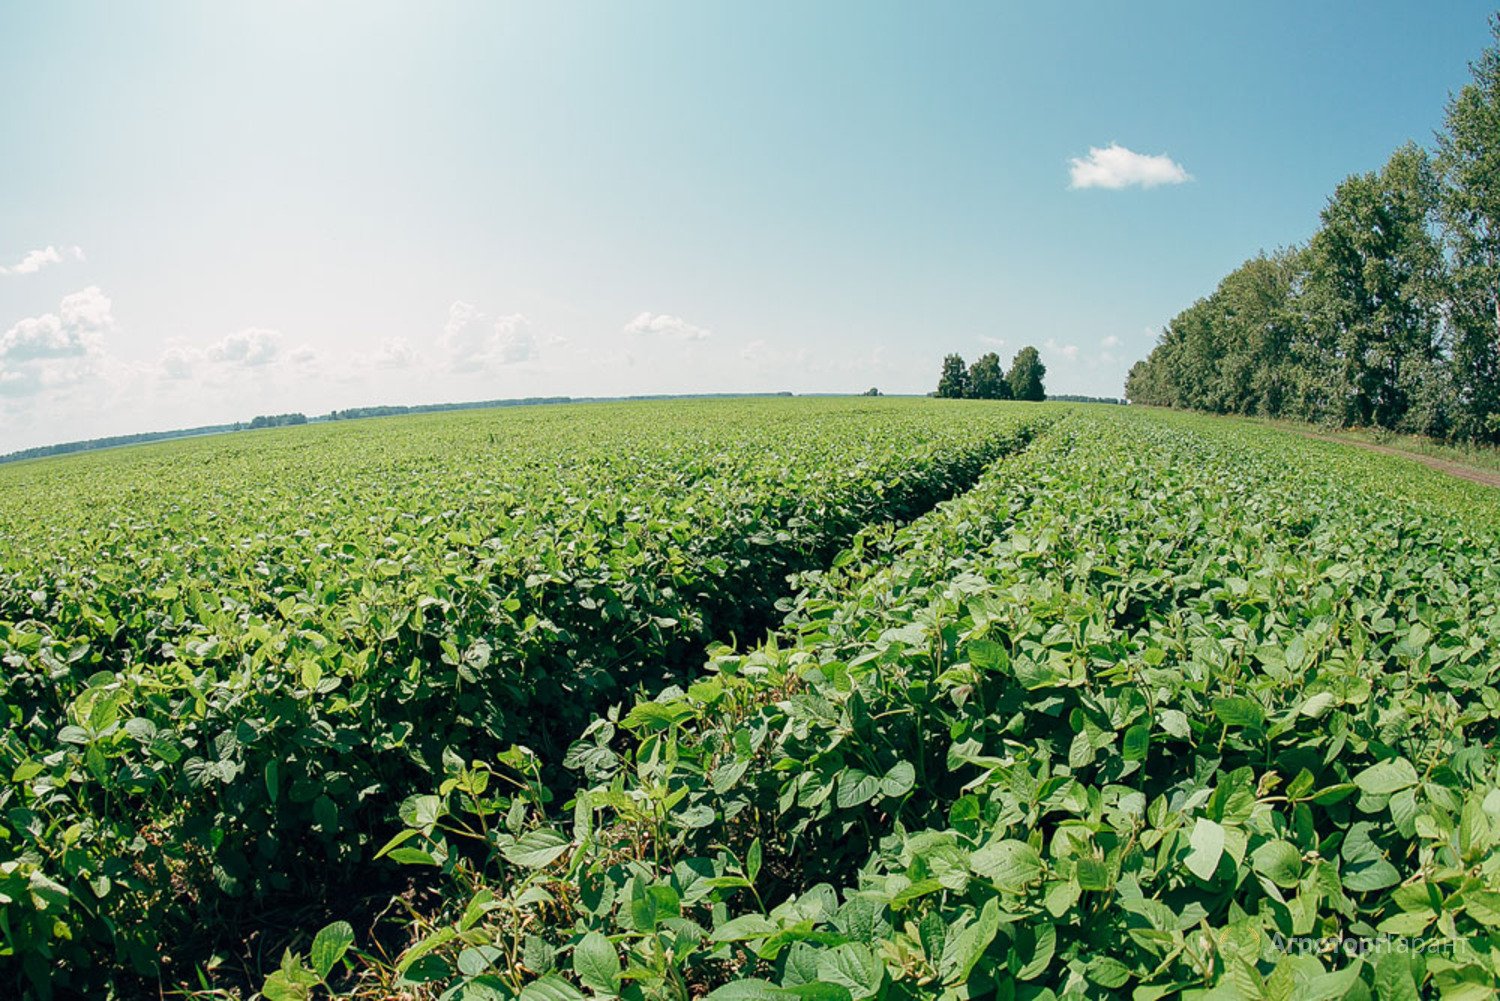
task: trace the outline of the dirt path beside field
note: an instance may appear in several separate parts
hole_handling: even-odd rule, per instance
[[[1298,431],[1305,437],[1321,441],[1338,443],[1383,454],[1401,457],[1418,462],[1431,468],[1459,478],[1493,487],[1500,488],[1500,473],[1469,466],[1449,460],[1381,445],[1310,432]]]

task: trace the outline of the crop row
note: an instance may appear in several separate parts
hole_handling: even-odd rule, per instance
[[[656,691],[712,639],[757,635],[773,622],[787,576],[821,564],[867,523],[912,517],[972,482],[994,458],[1023,444],[1039,411],[907,402],[798,402],[578,408],[306,428],[14,467],[0,517],[0,714],[0,932],[4,952],[38,990],[87,987],[122,966],[148,977],[212,944],[193,932],[234,934],[232,900],[301,902],[369,873],[371,844],[404,796],[437,780],[453,746],[481,755],[519,741],[552,758],[554,734],[576,733],[597,709],[638,685]]]
[[[355,981],[459,997],[567,1001],[585,996],[791,998],[1211,996],[1218,998],[1492,997],[1500,972],[1500,772],[1494,745],[1500,710],[1500,518],[1479,504],[1442,506],[1420,495],[1447,491],[1432,473],[1394,475],[1397,463],[1264,430],[1137,413],[1069,416],[966,493],[902,530],[865,532],[832,572],[808,577],[785,632],[753,653],[722,650],[693,684],[664,691],[592,726],[567,755],[580,778],[569,821],[559,823],[530,757],[452,761],[442,787],[408,801],[388,854],[446,877],[450,911],[418,923],[418,943],[390,964],[365,954]],[[326,974],[289,955],[268,996]]]

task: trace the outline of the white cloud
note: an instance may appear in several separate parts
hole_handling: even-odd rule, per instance
[[[232,333],[205,347],[179,343],[169,346],[156,361],[155,370],[162,378],[173,382],[193,380],[217,387],[231,386],[248,374],[271,371],[283,372],[292,368],[307,368],[319,360],[319,354],[309,345],[300,345],[287,351],[284,336],[275,329],[252,327]]]
[[[282,336],[278,331],[252,327],[228,335],[208,347],[204,353],[207,360],[212,362],[245,367],[257,367],[269,364],[277,360],[281,351]]]
[[[457,300],[450,306],[449,317],[444,329],[443,345],[449,369],[454,372],[465,373],[519,364],[535,360],[538,355],[538,339],[532,331],[530,321],[524,314],[516,313],[503,315],[493,320],[472,304]]]
[[[980,335],[977,340],[983,345],[993,348],[1004,348],[1007,343],[1006,339],[985,335]]]
[[[99,348],[102,334],[113,328],[112,303],[96,285],[62,298],[58,312],[22,319],[0,338],[0,360],[16,363],[48,358],[77,357]]]
[[[32,250],[26,253],[17,264],[10,266],[0,266],[0,275],[23,275],[36,273],[48,265],[62,263],[66,260],[83,261],[85,257],[81,247],[75,246],[58,247],[50,245],[44,248]]]
[[[528,361],[535,357],[537,349],[536,340],[530,331],[530,321],[523,315],[518,313],[500,317],[495,324],[495,331],[492,343],[492,357],[498,364],[505,365]]]
[[[186,380],[192,378],[198,362],[203,357],[201,352],[182,346],[172,346],[164,352],[158,362],[158,366],[165,378],[172,380]]]
[[[47,388],[74,383],[95,372],[104,352],[104,335],[114,329],[111,300],[97,287],[91,286],[63,298],[56,312],[22,319],[0,336],[0,394],[13,397],[32,394]]]
[[[1070,187],[1075,189],[1090,188],[1121,189],[1132,185],[1148,188],[1164,184],[1179,184],[1192,179],[1185,169],[1166,155],[1150,155],[1137,153],[1116,143],[1112,143],[1106,147],[1091,147],[1087,157],[1070,159]]]
[[[1049,354],[1058,356],[1072,361],[1078,357],[1080,349],[1076,344],[1062,344],[1053,339],[1049,339],[1044,343],[1043,347]]]
[[[417,351],[406,338],[398,337],[385,340],[370,358],[372,364],[380,368],[405,369],[414,367],[419,364],[420,357]]]
[[[642,312],[622,328],[624,332],[634,334],[661,334],[685,340],[701,340],[711,337],[711,331],[692,324],[677,316],[665,314],[653,314],[649,312]]]
[[[1118,336],[1114,335],[1108,335],[1100,341],[1102,347],[1106,349],[1112,349],[1120,346],[1122,342]]]

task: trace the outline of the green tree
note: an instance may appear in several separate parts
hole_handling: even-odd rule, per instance
[[[1452,376],[1459,437],[1500,439],[1500,16],[1491,17],[1492,44],[1471,67],[1472,81],[1448,102],[1444,131],[1439,135],[1437,164],[1441,173],[1441,203],[1447,245],[1451,255],[1450,318]]]
[[[1324,366],[1337,377],[1331,407],[1343,423],[1395,428],[1403,423],[1410,397],[1408,363],[1419,366],[1432,364],[1438,356],[1444,264],[1436,232],[1437,182],[1428,155],[1412,143],[1397,151],[1380,171],[1351,176],[1339,185],[1321,215],[1323,225],[1310,242],[1304,295],[1313,351],[1307,363]]]
[[[1045,399],[1044,379],[1046,370],[1036,349],[1031,346],[1026,346],[1015,355],[1007,379],[1013,397],[1018,400],[1039,401]]]
[[[988,352],[977,359],[968,369],[968,394],[971,398],[980,399],[1002,400],[1011,398],[1010,387],[1002,370],[999,356],[993,352]]]
[[[962,357],[955,352],[944,357],[942,369],[936,395],[943,398],[962,398],[967,396],[969,391],[968,371]]]

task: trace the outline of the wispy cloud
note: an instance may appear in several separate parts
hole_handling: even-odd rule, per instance
[[[624,332],[634,334],[656,334],[674,337],[684,340],[701,340],[711,337],[711,330],[694,325],[675,315],[642,312],[622,328]]]
[[[60,247],[50,245],[44,248],[32,250],[26,253],[17,264],[9,266],[0,266],[0,275],[22,275],[33,274],[52,264],[60,264],[67,260],[81,261],[85,259],[82,249],[76,245]]]
[[[1043,350],[1050,355],[1073,361],[1078,358],[1080,350],[1077,344],[1061,343],[1054,339],[1049,339],[1043,343]]]
[[[1140,154],[1114,142],[1106,147],[1092,147],[1087,157],[1070,159],[1070,187],[1076,189],[1091,188],[1120,189],[1133,186],[1148,188],[1166,184],[1179,184],[1193,179],[1186,169],[1165,154],[1155,155]]]

